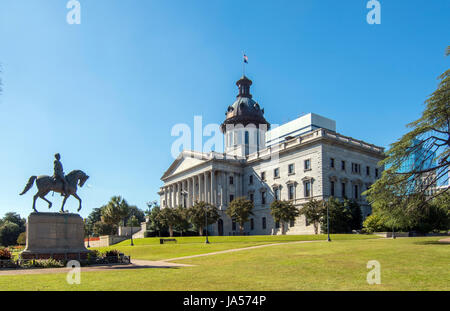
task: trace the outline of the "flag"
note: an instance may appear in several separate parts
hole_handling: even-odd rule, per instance
[[[244,54],[243,58],[244,62],[244,63],[248,63],[248,57]]]

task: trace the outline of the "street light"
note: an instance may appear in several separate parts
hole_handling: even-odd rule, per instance
[[[327,241],[330,242],[331,242],[330,236],[329,223],[329,204],[325,204],[327,205]]]
[[[205,204],[205,223],[206,239],[205,244],[210,244],[209,240],[208,239],[208,230],[207,225],[208,227],[207,214],[207,207]]]
[[[91,232],[90,228],[90,224],[88,224],[87,228],[88,226],[88,243],[87,248],[90,248],[90,243],[89,245],[90,239],[89,240]]]

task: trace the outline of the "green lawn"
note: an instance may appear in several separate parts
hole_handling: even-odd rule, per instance
[[[380,239],[347,239],[343,236],[332,236],[333,242],[325,242],[280,245],[232,253],[181,260],[177,262],[196,265],[192,267],[175,268],[123,270],[95,272],[82,272],[80,285],[67,285],[64,274],[0,276],[0,289],[7,290],[184,290],[450,290],[450,244],[437,243],[438,237],[416,238]],[[175,249],[164,253],[173,257],[174,253],[182,256],[189,250],[183,248],[190,245],[195,251],[204,246],[201,242],[195,243],[181,243],[177,245],[165,245],[158,249],[151,239],[146,245],[140,245],[142,249],[161,250],[167,246]],[[378,260],[381,265],[381,285],[369,285],[366,281],[366,275],[369,270],[366,266],[369,260]],[[261,243],[257,241],[249,242],[242,237],[240,241],[232,242],[219,241],[209,246],[214,247],[233,245],[237,248],[249,243]],[[142,259],[151,254],[143,252]],[[182,250],[178,254],[177,247]]]
[[[106,248],[97,248],[98,250],[117,249],[128,255],[135,259],[158,260],[174,258],[207,253],[226,250],[266,244],[297,241],[320,240],[326,240],[326,235],[322,235],[262,236],[217,236],[209,237],[210,244],[205,244],[205,237],[176,237],[177,243],[159,244],[160,238],[153,238],[137,239],[133,241],[136,246],[130,246],[130,239]],[[375,239],[380,237],[373,235],[336,234],[331,236],[331,240],[368,239]]]

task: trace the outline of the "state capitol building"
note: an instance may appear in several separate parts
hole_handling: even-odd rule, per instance
[[[265,118],[264,111],[252,97],[250,90],[253,81],[244,76],[236,82],[239,92],[235,101],[226,111],[226,118],[221,126],[225,141],[225,153],[209,152],[183,151],[162,176],[163,185],[159,192],[161,207],[191,206],[197,201],[203,201],[217,205],[221,217],[217,223],[208,226],[208,231],[214,235],[239,235],[239,227],[225,212],[229,203],[235,198],[244,196],[254,202],[253,216],[244,227],[245,234],[254,235],[269,235],[282,234],[280,224],[275,223],[270,213],[270,203],[275,200],[290,200],[299,208],[311,199],[322,200],[330,197],[355,199],[360,204],[363,219],[372,212],[370,206],[361,194],[380,177],[383,168],[376,164],[383,159],[384,148],[336,133],[336,121],[311,113],[272,129]],[[306,222],[304,216],[299,216],[295,221],[285,226],[287,234],[314,234],[314,226]]]

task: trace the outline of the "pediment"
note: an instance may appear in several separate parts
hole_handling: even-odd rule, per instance
[[[179,157],[172,163],[168,169],[163,175],[161,178],[162,180],[167,178],[171,176],[188,170],[199,165],[203,164],[207,162],[207,159],[200,158],[196,157],[193,157],[192,155],[184,153],[181,153]]]

